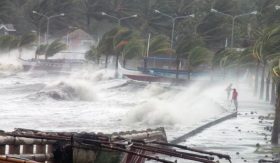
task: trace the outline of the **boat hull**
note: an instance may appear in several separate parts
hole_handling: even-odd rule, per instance
[[[82,63],[76,63],[70,61],[72,60],[46,60],[48,61],[40,60],[26,60],[19,58],[19,62],[22,64],[24,72],[25,71],[38,70],[42,71],[46,71],[63,72],[69,72],[75,69],[84,67],[84,64]]]

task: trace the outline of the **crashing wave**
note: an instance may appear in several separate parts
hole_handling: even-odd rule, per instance
[[[43,91],[37,93],[37,96],[39,96],[39,98],[44,99],[45,97],[49,97],[55,100],[77,101],[95,101],[97,100],[97,96],[92,87],[90,84],[84,81],[75,81],[69,80],[71,81],[65,80],[60,80],[62,81],[55,82],[46,86]]]

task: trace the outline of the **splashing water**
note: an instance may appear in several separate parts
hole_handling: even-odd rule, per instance
[[[45,97],[50,97],[53,99],[57,100],[76,101],[96,101],[98,98],[95,92],[92,87],[88,82],[79,80],[62,80],[49,84],[41,91],[37,93],[35,98],[37,99],[38,97],[42,99],[45,99]]]
[[[144,91],[140,92],[140,95],[145,95],[149,100],[136,107],[128,112],[124,122],[129,123],[141,123],[146,125],[155,126],[161,125],[174,127],[180,129],[194,124],[198,122],[215,116],[226,112],[226,110],[216,106],[214,102],[209,98],[209,94],[212,90],[211,89],[201,90],[201,86],[194,85],[188,89],[179,91],[173,90],[169,90],[159,86],[148,86]],[[153,96],[156,94],[158,96]]]
[[[17,58],[11,58],[3,56],[0,59],[0,76],[10,76],[14,75],[20,71],[21,71],[23,67],[22,66],[16,59]]]

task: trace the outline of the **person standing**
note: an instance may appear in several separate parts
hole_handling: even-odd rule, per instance
[[[237,99],[238,93],[235,88],[234,90],[233,88],[232,100],[234,103],[234,104],[237,112],[238,107],[238,103]]]
[[[227,91],[227,99],[229,99],[232,89],[231,86],[232,88],[232,84],[231,84],[224,90]]]

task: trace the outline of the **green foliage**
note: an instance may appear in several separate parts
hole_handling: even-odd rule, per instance
[[[204,46],[205,44],[202,39],[202,38],[198,37],[200,36],[194,35],[191,35],[187,36],[180,42],[176,48],[176,54],[180,56],[181,57],[187,56],[189,52],[193,49],[198,46]]]
[[[50,44],[48,46],[46,52],[46,57],[51,57],[60,52],[61,51],[65,50],[67,49],[67,45],[61,42],[59,41],[61,40],[56,40],[54,41]]]
[[[220,66],[221,60],[226,57],[230,55],[231,54],[231,50],[226,48],[222,48],[220,49],[216,52],[215,53],[210,61],[212,72],[216,66]]]
[[[137,31],[132,30],[125,28],[121,28],[116,34],[114,37],[113,41],[114,49],[115,49],[117,53],[118,52],[120,53],[128,42],[129,40],[133,39],[137,39],[139,37],[140,33]]]
[[[203,47],[198,46],[194,48],[190,51],[188,57],[187,55],[188,66],[189,68],[187,69],[190,69],[194,67],[202,64],[203,63],[210,61],[211,57],[212,57],[211,53],[208,49]]]
[[[24,47],[29,46],[31,44],[36,42],[37,41],[37,37],[36,33],[30,32],[29,33],[25,33],[20,39],[19,43],[18,44],[18,48],[20,48],[20,49]]]
[[[95,46],[91,46],[90,49],[91,50],[88,50],[85,54],[85,59],[91,61],[99,60],[99,59],[101,56],[101,52],[99,48],[98,47],[96,48]]]
[[[4,52],[6,52],[10,50],[10,48],[9,50],[11,43],[17,38],[14,36],[10,35],[7,35],[0,37],[0,50]]]
[[[154,56],[170,54],[174,53],[174,51],[170,48],[169,37],[162,35],[157,35],[159,36],[155,36],[150,39],[149,50],[149,56]],[[147,41],[145,44],[146,46],[142,54],[143,58],[147,57]]]
[[[129,41],[125,46],[122,52],[123,61],[124,60],[126,60],[134,58],[136,56],[138,56],[143,52],[144,48],[143,41],[135,39],[133,39]]]
[[[247,48],[241,53],[240,54],[238,58],[238,62],[237,64],[239,68],[241,67],[245,67],[256,66],[256,61],[253,54],[253,47],[249,47]]]
[[[42,44],[38,46],[35,53],[37,55],[45,55],[47,50],[48,46],[47,44]]]
[[[280,47],[280,24],[276,24],[274,25],[269,27],[264,30],[261,37],[257,40],[253,50],[254,57],[259,60],[262,64],[263,65],[265,65],[268,59],[270,60],[279,55]]]

